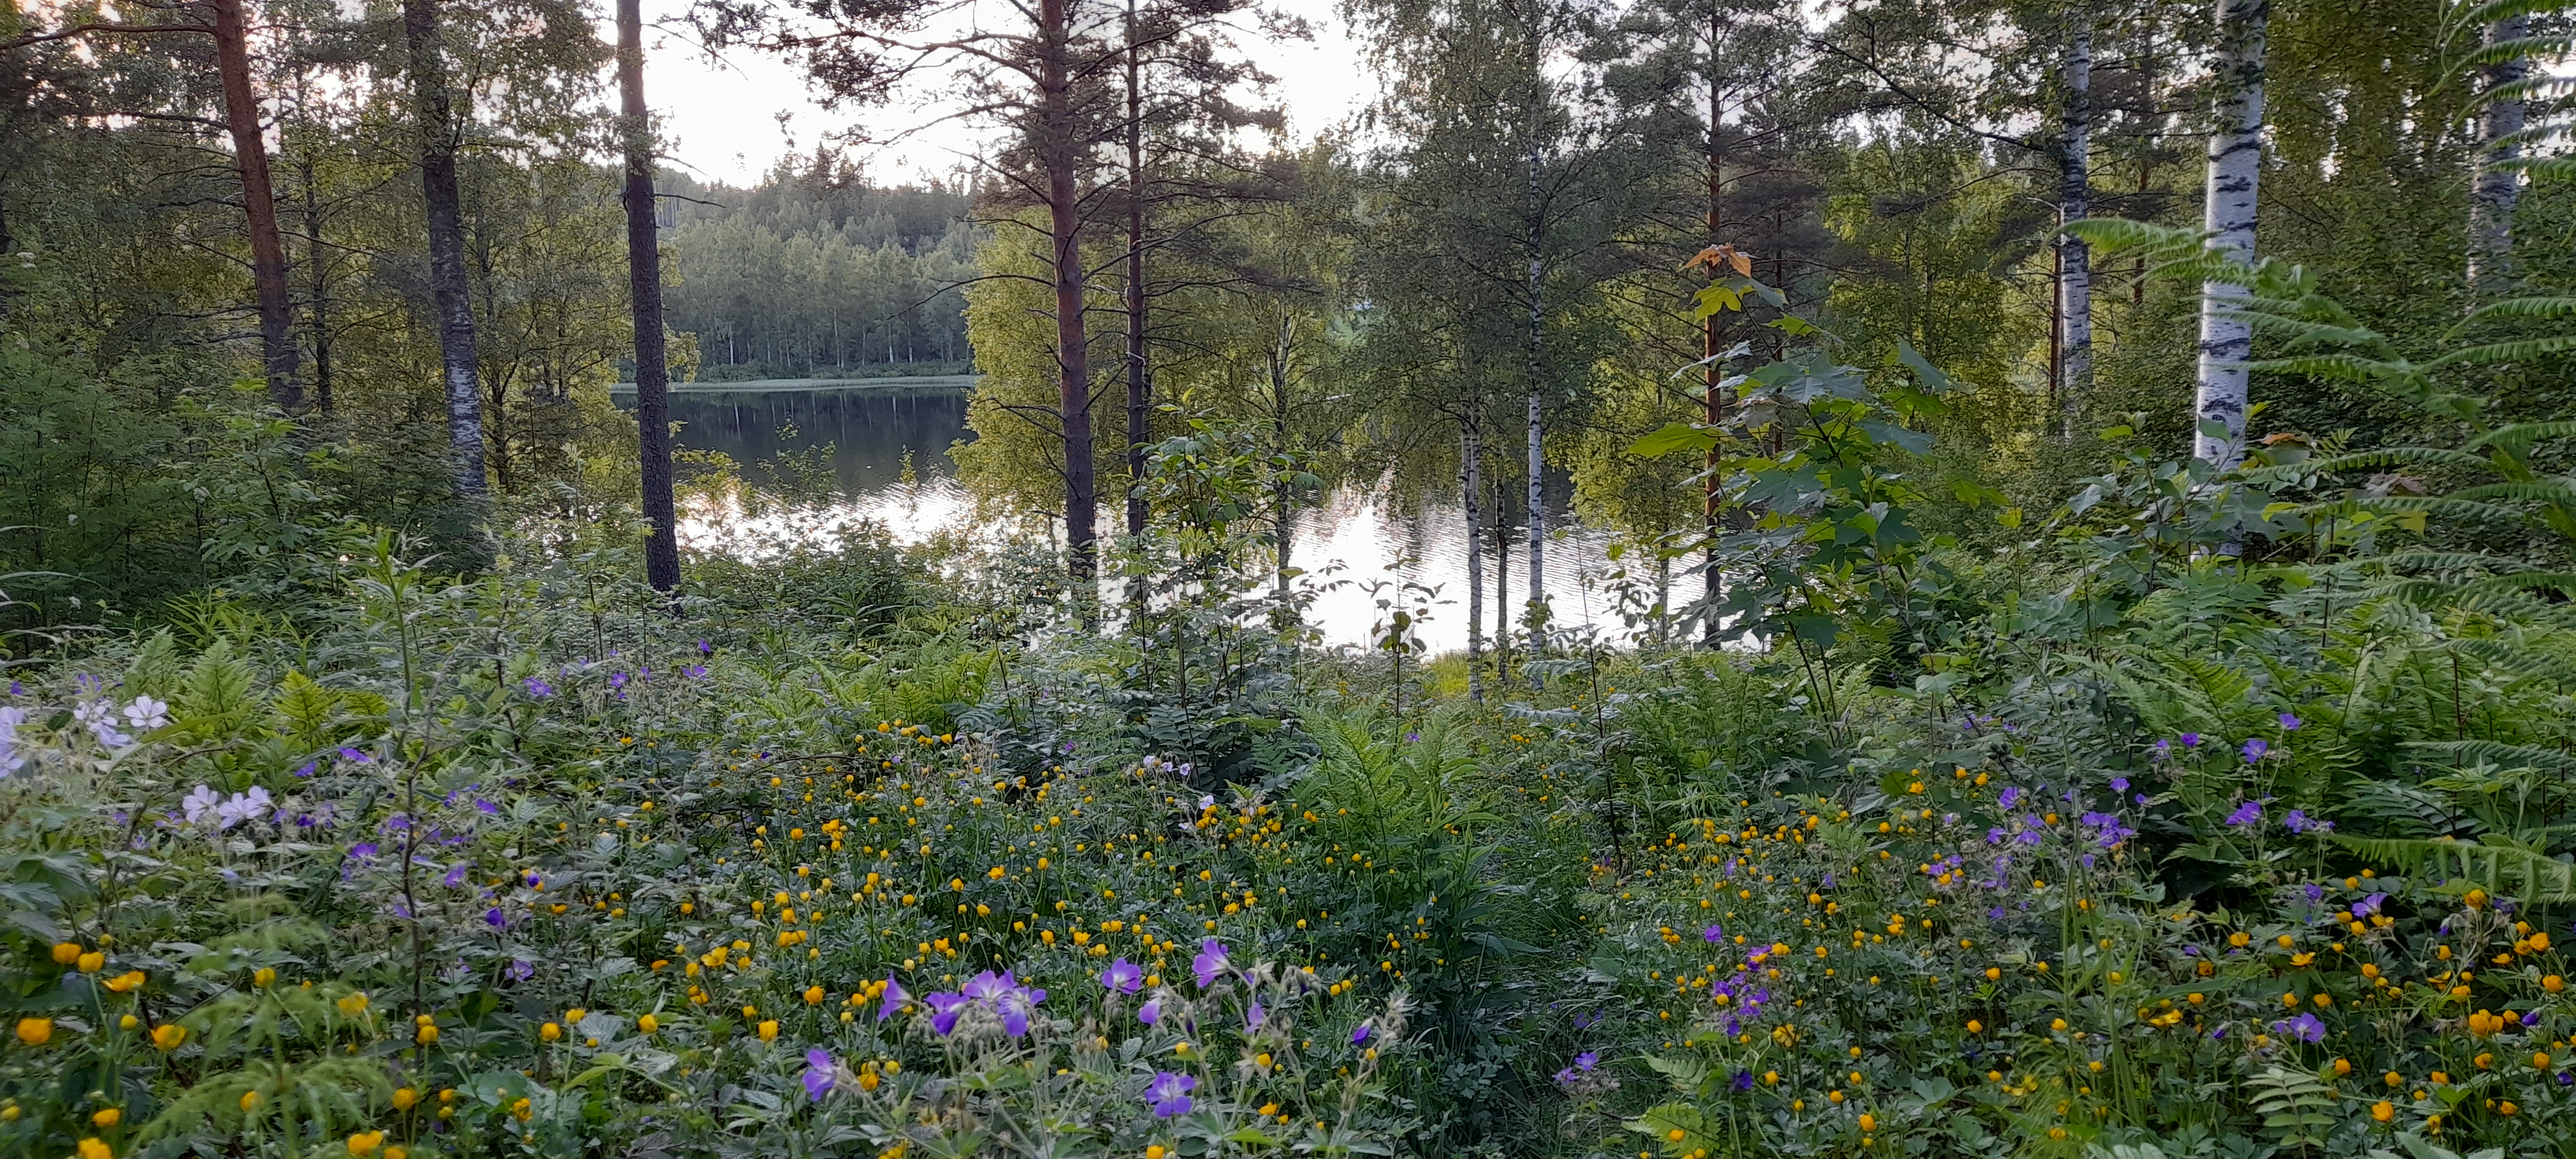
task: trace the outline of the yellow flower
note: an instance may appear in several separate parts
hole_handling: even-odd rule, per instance
[[[818,1005],[823,1002],[826,996],[826,990],[821,985],[813,985],[803,992],[803,999],[809,1005]]]
[[[154,1028],[151,1034],[152,1041],[156,1048],[165,1052],[174,1050],[184,1042],[187,1033],[185,1027],[174,1024],[164,1024]]]
[[[1966,1029],[1969,1034],[1981,1034],[1983,1030],[1982,1022],[1972,1019],[1966,1023]]]
[[[2391,1102],[2383,1100],[2374,1104],[2371,1109],[2372,1118],[2381,1123],[2387,1123],[2393,1121],[2395,1114],[2395,1107]]]
[[[559,1024],[552,1022],[546,1022],[541,1028],[539,1033],[542,1040],[549,1043],[558,1041],[562,1036],[562,1030]]]
[[[84,948],[77,942],[56,943],[52,948],[52,960],[58,965],[71,965],[77,962],[84,952]]]
[[[107,1107],[92,1114],[91,1119],[94,1125],[102,1129],[113,1128],[121,1119],[121,1109],[113,1107]]]
[[[1859,1124],[1864,1131],[1874,1132],[1877,1128],[1877,1123],[1873,1115],[1868,1113],[1864,1113],[1859,1116]]]
[[[356,1019],[363,1015],[369,1004],[368,996],[363,991],[351,993],[337,1000],[336,1006],[345,1017]]]
[[[146,980],[146,975],[140,971],[131,971],[109,979],[103,984],[111,991],[117,993],[127,993],[142,986]]]
[[[372,1155],[382,1146],[383,1132],[379,1131],[353,1133],[347,1138],[346,1145],[349,1155],[361,1157]]]
[[[44,1046],[51,1038],[54,1028],[52,1021],[48,1018],[38,1018],[30,1017],[19,1020],[16,1029],[17,1036],[22,1043],[32,1047]]]
[[[658,1030],[659,1022],[655,1015],[649,1013],[639,1017],[637,1024],[640,1031],[645,1034],[653,1034]]]
[[[1669,1129],[1666,1135],[1668,1141],[1675,1143],[1682,1142],[1686,1137],[1686,1132],[1680,1128]]]
[[[439,1030],[435,1024],[430,1022],[423,1022],[417,1026],[415,1034],[416,1043],[423,1046],[435,1044],[438,1040]]]
[[[244,1093],[239,1100],[240,1109],[246,1113],[254,1111],[263,1098],[257,1090],[251,1090]]]
[[[1164,1159],[1168,1153],[1166,1148],[1159,1144],[1148,1146],[1145,1150],[1145,1159]]]
[[[253,981],[256,987],[267,987],[275,981],[276,971],[269,967],[261,967],[254,972]]]
[[[81,1139],[77,1145],[77,1159],[113,1159],[114,1154],[111,1148],[102,1140],[93,1137]]]
[[[417,1104],[419,1097],[419,1093],[416,1089],[408,1087],[398,1088],[393,1094],[392,1101],[394,1108],[398,1111],[407,1111]]]
[[[530,1100],[524,1097],[517,1100],[511,1105],[509,1112],[513,1117],[523,1122],[529,1120],[532,1116],[533,1112]]]
[[[776,1020],[764,1020],[758,1024],[757,1032],[760,1039],[764,1042],[774,1041],[778,1033],[779,1025]]]
[[[76,963],[77,969],[83,973],[94,973],[102,969],[105,963],[105,957],[102,952],[92,951],[80,955]]]

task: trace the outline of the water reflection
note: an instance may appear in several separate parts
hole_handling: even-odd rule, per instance
[[[723,550],[813,532],[837,518],[864,517],[888,527],[899,541],[916,544],[945,531],[976,532],[972,501],[957,481],[947,447],[971,435],[965,425],[966,385],[917,382],[893,384],[824,383],[808,388],[769,386],[756,391],[681,390],[670,404],[683,448],[724,452],[756,487],[768,478],[761,465],[829,443],[829,469],[844,497],[823,521],[781,514],[751,518],[738,510],[699,513],[683,521],[682,540],[692,548]],[[1431,616],[1418,633],[1433,653],[1463,649],[1466,641],[1465,529],[1460,505],[1454,496],[1401,505],[1383,488],[1346,484],[1301,517],[1292,540],[1291,560],[1322,587],[1312,611],[1331,643],[1362,643],[1379,614],[1367,587],[1371,581],[1401,578],[1440,588]],[[1551,486],[1549,518],[1560,530],[1546,547],[1546,573],[1557,623],[1594,624],[1616,633],[1621,622],[1599,578],[1611,568],[1606,533],[1570,523],[1561,486]],[[1524,547],[1516,536],[1510,548],[1509,591],[1516,602],[1525,596],[1528,576]],[[1488,633],[1494,620],[1492,544],[1485,552]],[[1116,512],[1104,510],[1104,528],[1115,523]]]

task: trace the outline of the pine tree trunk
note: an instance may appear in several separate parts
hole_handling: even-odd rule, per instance
[[[2071,6],[2062,68],[2065,93],[2061,110],[2060,217],[2063,224],[2089,217],[2089,168],[2091,113],[2092,26],[2089,5],[2079,0]],[[2059,298],[2061,367],[2060,437],[2072,438],[2091,390],[2093,373],[2090,246],[2069,233],[2058,239],[2059,274],[2056,289]]]
[[[2481,143],[2470,206],[2468,284],[2479,297],[2499,296],[2509,279],[2513,244],[2512,222],[2519,196],[2521,147],[2511,139],[2525,129],[2526,109],[2525,101],[2518,96],[2490,100],[2483,110],[2480,129]],[[2525,80],[2529,63],[2517,55],[2488,65],[2484,73],[2488,93]],[[2519,14],[2486,25],[2483,42],[2490,48],[2528,35],[2528,17]]]
[[[292,309],[287,267],[258,101],[252,86],[247,48],[247,30],[242,0],[211,0],[214,39],[225,114],[244,200],[267,384],[273,402],[289,416],[301,412],[305,404],[299,377],[299,353],[291,328]]]
[[[669,389],[653,169],[654,149],[644,83],[639,0],[617,0],[617,58],[625,168],[623,194],[626,224],[637,392],[642,503],[652,531],[646,545],[646,576],[652,587],[666,595],[676,594],[682,579],[676,540],[676,520],[669,412]]]
[[[2254,255],[2264,107],[2265,38],[2270,0],[2216,0],[2219,46],[2214,66],[2217,94],[2209,146],[2204,228],[2212,250],[2250,264]],[[2242,457],[2252,339],[2249,322],[2232,314],[2249,293],[2246,287],[2212,280],[2203,284],[2194,455],[2223,469],[2232,468]]]
[[[1130,536],[1141,536],[1146,530],[1148,512],[1145,495],[1146,446],[1149,436],[1150,385],[1148,374],[1144,272],[1145,180],[1142,168],[1142,101],[1134,0],[1127,6],[1125,67],[1128,200],[1125,297],[1127,396],[1128,489],[1125,525]]]
[[[488,492],[475,334],[465,262],[461,196],[457,165],[457,138],[435,8],[437,0],[403,0],[402,14],[418,129],[432,291],[438,321],[453,487],[459,498],[478,499]]]
[[[1069,0],[1040,0],[1037,6],[1040,97],[1036,147],[1044,168],[1052,250],[1051,257],[1059,385],[1059,412],[1065,461],[1065,523],[1069,573],[1078,586],[1097,574],[1096,521],[1097,496],[1088,372],[1083,259],[1079,243],[1081,220],[1077,169],[1080,151],[1071,96],[1073,73]]]
[[[1472,415],[1461,425],[1460,444],[1461,464],[1460,473],[1466,534],[1466,568],[1468,584],[1468,626],[1467,659],[1468,693],[1471,701],[1482,702],[1483,629],[1482,624],[1484,587],[1483,580],[1481,492],[1483,484],[1481,468],[1481,426]]]

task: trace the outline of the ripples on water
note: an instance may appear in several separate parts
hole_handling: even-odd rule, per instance
[[[965,437],[965,387],[955,379],[932,383],[821,384],[811,389],[772,386],[755,392],[694,389],[675,392],[671,405],[684,449],[721,451],[742,465],[747,481],[758,487],[766,478],[759,466],[785,454],[831,444],[830,472],[841,498],[824,509],[747,515],[738,502],[686,514],[680,528],[683,545],[700,550],[758,551],[761,545],[830,533],[830,527],[855,516],[885,526],[899,543],[918,544],[942,533],[995,534],[976,525],[973,499],[959,483],[946,449]],[[1418,634],[1432,653],[1463,649],[1466,641],[1463,514],[1455,497],[1399,506],[1383,487],[1345,485],[1299,516],[1290,557],[1320,588],[1311,612],[1331,644],[1364,644],[1379,615],[1366,584],[1395,577],[1440,587],[1439,601]],[[1607,533],[1567,524],[1561,496],[1551,495],[1550,520],[1562,528],[1548,545],[1546,573],[1557,623],[1597,624],[1606,632],[1621,633],[1621,622],[1599,578],[1616,566],[1606,557]],[[1526,594],[1527,558],[1517,542],[1512,546],[1510,590],[1516,602]],[[1488,629],[1494,616],[1492,546],[1485,553]],[[1119,518],[1115,511],[1103,511],[1104,528]]]

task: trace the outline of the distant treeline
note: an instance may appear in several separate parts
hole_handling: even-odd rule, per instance
[[[667,293],[667,324],[673,332],[695,335],[700,380],[723,381],[775,377],[835,377],[964,370],[970,359],[958,284],[971,277],[979,228],[962,219],[974,196],[970,189],[937,182],[888,188],[870,185],[850,161],[829,149],[783,160],[755,187],[703,185],[676,174],[663,174],[664,223],[677,282]]]

